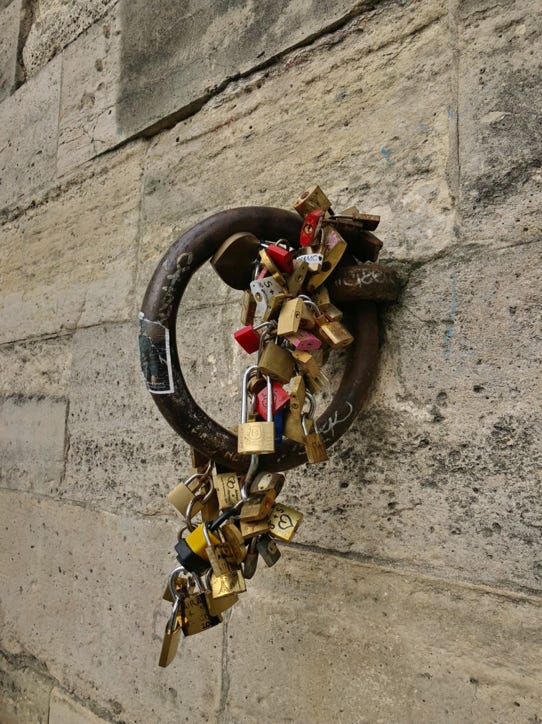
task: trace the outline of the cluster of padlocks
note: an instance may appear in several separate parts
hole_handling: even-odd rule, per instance
[[[185,520],[175,548],[180,565],[170,574],[164,597],[173,604],[158,664],[166,667],[175,657],[181,631],[186,637],[220,624],[222,613],[238,602],[238,594],[246,590],[245,580],[254,576],[260,556],[267,566],[273,566],[281,556],[276,541],[290,542],[303,518],[300,512],[275,500],[284,485],[284,474],[259,471],[259,456],[278,452],[284,436],[304,447],[308,464],[327,461],[327,452],[315,421],[315,394],[328,382],[321,368],[330,349],[347,347],[354,338],[341,322],[342,312],[332,302],[324,284],[348,249],[358,258],[375,261],[382,243],[372,234],[380,218],[360,213],[354,208],[335,215],[329,201],[318,185],[304,193],[293,205],[303,219],[299,240],[263,241],[250,233],[240,232],[225,240],[210,262],[225,283],[244,292],[241,319],[242,326],[233,336],[246,352],[258,356],[243,374],[241,422],[237,429],[238,453],[251,456],[247,474],[240,474],[222,467],[193,449],[193,473],[167,496]]]

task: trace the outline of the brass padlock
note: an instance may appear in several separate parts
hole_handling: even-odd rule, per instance
[[[308,392],[307,397],[310,403],[310,408],[308,414],[302,414],[302,425],[305,438],[303,443],[307,457],[308,464],[314,464],[327,461],[328,457],[324,442],[316,426],[316,422],[314,421],[315,403],[314,397]],[[311,420],[313,425],[312,431],[308,431],[307,420]]]
[[[279,336],[296,333],[299,328],[301,321],[303,306],[303,302],[300,298],[286,300],[282,306],[278,317],[277,334]]]
[[[246,586],[242,572],[240,569],[235,569],[228,574],[217,576],[213,573],[211,576],[210,580],[212,595],[214,599],[219,599],[223,597],[231,595],[233,593],[237,594],[246,591]]]
[[[238,527],[233,522],[227,522],[221,527],[221,531],[224,538],[229,544],[230,548],[230,554],[231,558],[227,558],[230,563],[239,564],[245,560],[247,553],[247,548],[244,542],[244,539]]]
[[[347,243],[340,235],[337,230],[324,223],[323,232],[324,236],[325,252],[321,270],[310,277],[307,282],[306,288],[310,292],[318,288],[330,275],[335,269],[347,248]]]
[[[271,343],[266,345],[262,352],[257,365],[259,371],[267,377],[271,377],[283,383],[289,382],[294,372],[295,366],[295,362],[290,351],[276,344]]]
[[[272,489],[265,492],[252,495],[244,502],[240,509],[239,515],[240,521],[246,521],[251,522],[260,520],[268,516],[276,497],[276,492]]]
[[[264,493],[270,490],[274,491],[276,496],[279,495],[283,487],[285,480],[284,474],[280,473],[263,472],[256,475],[254,479],[250,484],[249,489],[249,494],[252,495],[258,493]]]
[[[213,597],[211,586],[211,579],[212,573],[210,570],[205,579],[206,586],[204,592],[208,609],[211,615],[219,616],[238,602],[238,594],[234,592],[226,596],[223,596],[217,599]]]
[[[249,232],[239,232],[226,239],[212,257],[210,263],[223,281],[229,286],[235,289],[244,290],[248,288],[252,278],[253,263],[258,256],[260,245],[258,238]]]
[[[217,625],[223,621],[221,615],[212,615],[209,610],[204,590],[198,593],[190,593],[181,601],[182,617],[182,629],[185,636],[193,635],[209,629]]]
[[[255,318],[256,308],[256,301],[253,296],[250,290],[244,290],[242,301],[242,309],[240,321],[243,326],[248,326],[253,324]]]
[[[289,277],[287,282],[289,294],[293,297],[297,296],[301,290],[308,274],[309,270],[309,265],[304,261],[294,260],[294,271]]]
[[[300,197],[294,202],[293,206],[303,219],[311,211],[318,209],[332,213],[330,201],[318,185],[314,185],[302,193]]]
[[[292,539],[303,519],[303,514],[293,508],[282,504],[275,504],[269,519],[269,533],[275,537],[288,542]]]
[[[321,318],[316,318],[317,326],[317,335],[332,348],[343,348],[351,344],[354,339],[351,333],[338,321],[330,321],[324,314]]]
[[[246,558],[244,562],[243,569],[243,575],[245,579],[249,579],[253,577],[256,573],[259,555],[256,547],[258,539],[255,535],[251,541]]]
[[[252,538],[257,535],[268,532],[269,530],[269,519],[268,517],[258,521],[240,521],[240,531],[242,535],[245,540]]]
[[[214,486],[218,497],[218,502],[220,509],[225,510],[235,506],[241,499],[241,490],[238,475],[233,471],[219,473],[215,465],[212,472]]]
[[[194,473],[185,481],[180,483],[171,491],[166,496],[167,500],[184,516],[186,516],[188,507],[191,501],[195,500],[192,506],[191,511],[192,517],[201,511],[202,507],[201,501],[196,499],[196,493],[204,484],[209,476],[205,473]]]
[[[173,605],[171,613],[166,626],[159,659],[159,667],[167,667],[174,659],[178,649],[182,627],[183,620],[182,615],[182,598],[188,594],[188,590],[185,579],[181,578],[179,574],[185,570],[181,567],[177,567],[170,574],[168,578],[168,588]]]
[[[281,553],[277,545],[275,540],[272,539],[270,535],[266,534],[260,536],[257,543],[257,551],[268,567],[272,567],[281,558]]]
[[[241,454],[266,454],[275,452],[275,443],[274,426],[272,408],[272,393],[271,378],[267,379],[268,391],[267,420],[248,422],[248,415],[247,387],[249,376],[258,368],[255,366],[250,366],[245,372],[243,379],[242,408],[242,420],[238,427],[238,452]]]

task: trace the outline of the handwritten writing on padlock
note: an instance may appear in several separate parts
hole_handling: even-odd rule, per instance
[[[279,294],[284,294],[283,289],[279,283],[272,277],[265,277],[267,278],[253,280],[250,284],[250,289],[256,302],[256,315],[263,315],[273,297]]]
[[[285,541],[290,541],[293,537],[303,519],[303,514],[295,509],[291,507],[281,504],[275,504],[271,512],[269,519],[269,533],[275,537]]]

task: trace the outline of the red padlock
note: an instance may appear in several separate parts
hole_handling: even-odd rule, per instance
[[[293,258],[289,251],[283,247],[271,243],[266,249],[267,253],[281,271],[288,273],[293,272]]]
[[[260,336],[254,329],[252,325],[248,325],[236,331],[233,335],[236,340],[247,353],[251,354],[258,351],[260,343]]]
[[[300,235],[300,246],[303,247],[309,246],[313,244],[317,235],[321,228],[323,219],[325,213],[322,209],[317,209],[305,215],[305,217]]]
[[[286,406],[290,399],[290,396],[286,390],[276,381],[272,381],[272,409],[273,415]],[[256,410],[262,419],[266,419],[267,409],[267,385],[257,393],[255,398],[256,404]]]

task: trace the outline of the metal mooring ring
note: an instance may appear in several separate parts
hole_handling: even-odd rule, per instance
[[[237,232],[249,232],[265,240],[299,239],[302,221],[301,216],[282,209],[267,207],[243,207],[220,212],[197,224],[181,236],[162,257],[147,288],[140,315],[152,323],[157,322],[169,331],[170,368],[172,389],[166,393],[152,395],[160,411],[174,430],[188,443],[212,459],[238,472],[247,471],[251,456],[237,453],[237,436],[218,424],[201,409],[191,395],[182,373],[177,350],[176,321],[179,305],[191,277],[217,250],[228,237]],[[378,319],[375,301],[357,301],[394,299],[397,295],[397,283],[392,272],[381,265],[361,264],[337,269],[327,287],[334,302],[347,301],[352,317],[351,330],[355,340],[351,347],[342,380],[332,401],[316,422],[327,446],[332,445],[348,430],[367,399],[376,373],[378,353]],[[306,455],[303,447],[285,438],[278,453],[260,456],[260,471],[285,471],[306,462]]]

